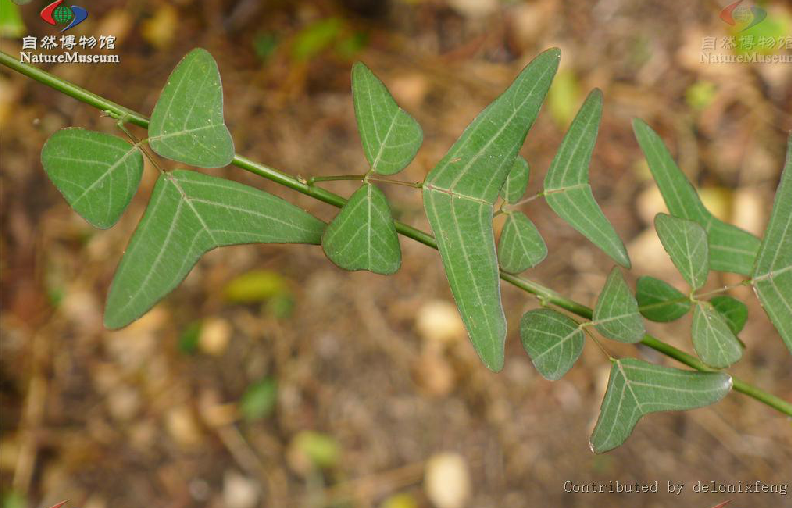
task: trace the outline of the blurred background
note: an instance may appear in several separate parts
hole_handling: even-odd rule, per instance
[[[0,272],[2,307],[0,322],[0,476],[4,508],[49,506],[68,498],[70,507],[386,507],[712,507],[731,498],[733,508],[792,507],[792,494],[694,494],[694,482],[791,482],[792,428],[789,419],[738,393],[711,407],[683,413],[657,413],[643,419],[625,445],[606,455],[593,455],[587,445],[610,369],[598,349],[588,343],[580,362],[561,382],[543,381],[520,346],[517,330],[521,313],[538,305],[532,297],[504,284],[503,295],[509,327],[505,370],[495,375],[482,366],[466,338],[436,252],[403,237],[403,267],[394,277],[344,272],[325,259],[320,248],[305,246],[243,246],[219,249],[206,255],[179,288],[132,326],[113,333],[102,328],[102,308],[115,267],[148,200],[157,173],[148,166],[140,190],[117,227],[97,232],[72,211],[43,173],[38,154],[48,135],[70,125],[115,133],[114,123],[94,109],[1,67],[0,72]],[[581,2],[472,0],[158,1],[82,2],[90,17],[69,33],[88,36],[114,35],[116,48],[82,52],[119,55],[120,64],[43,64],[42,68],[148,116],[171,69],[190,48],[205,47],[217,58],[223,79],[226,118],[239,154],[302,177],[363,172],[367,169],[356,128],[350,92],[350,65],[361,59],[385,82],[399,103],[421,123],[426,139],[416,159],[399,177],[420,182],[480,110],[496,97],[537,53],[553,45],[562,48],[561,67],[547,101],[521,153],[533,166],[529,194],[537,191],[568,124],[590,88],[602,88],[606,107],[590,172],[595,196],[627,245],[634,267],[628,276],[653,275],[685,287],[655,236],[650,220],[665,208],[631,131],[631,118],[643,118],[659,132],[714,214],[761,236],[770,212],[792,123],[792,63],[711,63],[708,59],[740,54],[792,55],[792,10],[788,2],[759,2],[768,18],[738,34],[753,14],[742,6],[735,27],[719,16],[729,0],[696,2],[604,0]],[[524,207],[547,241],[551,256],[526,275],[586,305],[593,305],[613,263],[537,200]],[[787,400],[792,398],[792,359],[748,288],[732,291],[749,305],[745,358],[729,371]],[[58,33],[37,16],[44,0],[18,6],[3,0],[0,49],[18,56],[24,36],[41,37]],[[206,171],[268,190],[329,221],[338,210],[231,167]],[[568,494],[562,486],[566,482],[660,482],[658,494]],[[385,189],[397,218],[428,231],[418,191],[393,185]],[[648,324],[650,332],[690,352],[689,317],[667,325]],[[674,366],[652,350],[608,344],[616,353]],[[739,276],[711,275],[708,288],[739,282]],[[322,184],[346,197],[355,189],[352,182]],[[668,481],[687,484],[681,498],[664,493]]]

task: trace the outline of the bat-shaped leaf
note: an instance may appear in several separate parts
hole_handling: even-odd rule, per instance
[[[687,410],[710,405],[720,400],[731,390],[732,378],[724,373],[689,371],[659,366],[635,359],[628,358],[613,362],[606,393],[602,403],[598,420],[590,440],[590,446],[595,453],[602,453],[620,446],[629,436],[640,418],[651,412],[671,410]]]
[[[789,137],[786,162],[775,198],[773,209],[753,272],[753,287],[764,309],[781,336],[788,348],[792,351],[792,136]]]
[[[207,51],[199,48],[188,53],[172,72],[153,110],[149,127],[149,143],[153,150],[164,157],[197,167],[210,168],[222,167],[230,163],[234,156],[234,145],[230,134],[224,122],[222,85],[216,62]]]
[[[363,63],[359,62],[353,66],[352,78],[353,104],[365,155],[371,166],[372,170],[380,174],[389,175],[397,173],[406,167],[415,156],[422,142],[423,136],[422,131],[416,120],[399,107],[383,83]]]
[[[558,380],[572,367],[582,352],[585,337],[583,331],[576,321],[565,315],[551,309],[537,309],[526,312],[522,317],[520,330],[522,345],[531,358],[534,365],[543,377],[550,380]]]
[[[638,305],[618,267],[614,267],[597,301],[593,317],[597,330],[608,338],[622,342],[631,343],[640,342],[645,333],[644,324],[638,309]]]
[[[143,171],[143,157],[139,149],[119,137],[78,128],[67,128],[57,132],[48,139],[42,151],[41,159],[46,173],[73,209],[94,227],[105,229],[113,226],[119,219],[137,190]]]
[[[705,230],[695,222],[660,213],[655,217],[655,225],[658,235],[664,248],[677,268],[692,288],[697,289],[703,286],[706,282],[709,271],[709,252],[707,242],[707,236]]]
[[[643,121],[636,119],[633,123],[634,132],[661,193],[671,215],[694,221],[704,228],[707,233],[710,251],[710,265],[712,270],[738,273],[745,275],[751,274],[760,244],[759,239],[744,230],[715,218],[703,204],[695,189],[677,165],[660,137]]]
[[[558,66],[560,54],[558,49],[551,49],[538,56],[525,68],[506,91],[477,116],[425,180],[423,190],[424,207],[435,236],[451,289],[474,347],[487,367],[496,371],[502,369],[506,322],[501,302],[498,267],[492,223],[494,203],[514,163],[515,157],[537,115]]]
[[[298,243],[319,244],[325,224],[301,209],[275,196],[242,184],[189,171],[179,170],[162,174],[156,184],[148,207],[128,245],[113,279],[106,305],[104,321],[107,328],[120,328],[137,319],[181,282],[204,253],[219,246],[249,243]]]
[[[547,255],[547,247],[541,235],[534,224],[522,212],[509,212],[499,240],[497,252],[502,271],[515,274],[520,273],[539,264]]]
[[[743,349],[739,341],[729,325],[725,317],[720,313],[708,302],[697,302],[693,315],[692,332],[693,343],[697,354],[705,364],[717,368],[726,368],[741,358]]]
[[[549,169],[544,182],[545,197],[552,210],[622,266],[629,268],[631,264],[623,243],[595,201],[589,182],[589,165],[595,144],[602,112],[602,92],[596,88],[589,95],[573,121]]]
[[[328,258],[342,268],[348,270],[366,270],[385,275],[394,273],[399,269],[401,262],[400,245],[386,197],[377,187],[369,183],[364,183],[351,197],[325,231],[322,241],[323,248]]]
[[[638,279],[636,294],[640,312],[647,319],[658,322],[669,322],[680,318],[689,312],[692,306],[690,299],[672,286],[661,280],[648,276],[643,276]]]

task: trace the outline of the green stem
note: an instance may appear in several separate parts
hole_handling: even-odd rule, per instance
[[[355,174],[349,175],[335,175],[311,177],[306,180],[309,185],[313,185],[320,182],[339,181],[368,181],[389,184],[407,186],[415,188],[421,188],[422,184],[419,182],[412,182],[390,179],[375,175],[370,172],[362,175]]]
[[[319,182],[338,181],[362,181],[365,177],[365,175],[332,175],[330,176],[318,176],[309,178],[307,181],[309,185],[312,185]]]
[[[9,55],[0,51],[0,64],[5,66],[82,102],[126,119],[130,123],[147,128],[149,121],[145,116],[112,102],[58,77],[29,65],[21,63]],[[247,171],[336,207],[341,207],[347,202],[343,197],[288,175],[242,156],[236,155],[231,164]],[[517,276],[501,272],[501,279],[535,296],[544,304],[550,303],[586,319],[593,319],[593,309],[564,297],[556,292],[537,283]],[[792,417],[792,404],[737,378],[733,378],[733,389],[751,397],[787,415]],[[647,334],[640,343],[701,372],[711,370],[696,358]],[[401,234],[437,250],[435,239],[429,234],[397,221],[396,230]],[[363,178],[356,175],[356,179]]]
[[[514,210],[520,207],[521,205],[526,204],[539,198],[543,197],[547,194],[554,193],[551,191],[549,192],[540,192],[538,193],[523,199],[515,203],[507,205],[503,207],[504,211]]]

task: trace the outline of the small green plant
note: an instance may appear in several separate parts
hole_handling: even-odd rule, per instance
[[[235,154],[232,138],[224,123],[222,88],[217,64],[208,52],[196,48],[180,62],[169,78],[149,119],[1,53],[1,63],[113,116],[125,138],[74,128],[56,132],[42,148],[43,169],[76,212],[97,228],[113,227],[136,192],[147,156],[160,173],[149,204],[120,262],[107,298],[104,321],[108,328],[122,328],[144,314],[183,280],[202,255],[215,247],[244,243],[296,243],[321,245],[329,259],[342,268],[392,275],[401,265],[398,233],[439,250],[452,292],[473,345],[485,366],[495,371],[502,369],[507,329],[499,288],[501,279],[537,296],[542,308],[528,311],[521,319],[521,342],[542,377],[556,381],[574,366],[588,336],[611,362],[610,378],[590,447],[599,454],[623,444],[640,418],[654,411],[692,409],[717,402],[734,388],[792,417],[792,404],[733,377],[723,370],[739,360],[745,347],[738,337],[747,318],[747,306],[720,290],[702,293],[710,271],[726,271],[749,276],[740,285],[751,285],[787,346],[792,350],[792,137],[769,225],[763,241],[711,215],[657,134],[639,119],[634,122],[634,131],[670,213],[657,215],[655,225],[661,242],[689,286],[685,294],[662,280],[641,276],[634,295],[620,269],[632,266],[623,243],[595,200],[589,181],[589,168],[602,113],[602,92],[592,91],[573,120],[547,173],[543,192],[523,199],[532,170],[518,153],[540,110],[558,68],[559,50],[544,51],[525,67],[508,89],[479,115],[420,184],[390,179],[412,161],[424,139],[419,124],[395,102],[383,83],[361,62],[352,71],[354,109],[369,170],[363,174],[304,179],[292,177]],[[543,197],[555,212],[616,262],[593,310],[517,274],[542,262],[548,251],[540,232],[520,209],[522,204]],[[288,202],[252,187],[185,169],[165,170],[148,148],[163,158],[203,169],[232,164],[342,209],[329,225]],[[376,185],[391,183],[419,188],[434,236],[393,220],[386,196]],[[691,336],[697,358],[646,334],[644,319],[660,322],[674,321],[693,310]],[[687,370],[659,366],[634,358],[613,358],[597,336],[619,342],[646,345],[695,369]],[[275,391],[267,381],[246,395],[245,411],[253,419],[266,412]],[[361,187],[347,200],[316,185],[329,180],[360,180]],[[492,217],[506,214],[506,223],[496,248]],[[147,139],[138,140],[127,128],[128,123],[149,129]]]

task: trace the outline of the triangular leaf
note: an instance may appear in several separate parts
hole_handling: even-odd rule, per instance
[[[383,83],[360,61],[353,66],[352,80],[353,104],[365,155],[373,170],[379,174],[390,175],[397,173],[406,167],[415,156],[422,142],[423,134],[418,122],[399,107]]]
[[[335,218],[326,229],[322,239],[322,246],[328,258],[342,268],[348,270],[366,270],[385,275],[394,273],[399,269],[401,262],[400,245],[386,197],[376,186],[365,182],[350,198]]]
[[[657,322],[669,322],[680,318],[689,312],[692,306],[690,299],[672,286],[661,280],[648,276],[643,276],[638,279],[636,294],[640,312],[647,319]]]
[[[530,167],[527,161],[522,156],[517,156],[511,169],[508,174],[506,181],[501,190],[500,193],[504,200],[509,203],[518,203],[524,194],[530,178]]]
[[[533,223],[522,212],[509,212],[499,240],[497,252],[499,263],[503,271],[516,274],[538,265],[547,255],[547,247],[541,235]]]
[[[706,208],[692,185],[676,164],[661,138],[643,121],[636,119],[633,123],[634,131],[655,180],[671,215],[694,221],[704,228],[707,233],[710,251],[710,264],[712,270],[738,273],[744,275],[750,275],[760,244],[759,239],[738,227],[726,223],[713,216]]]
[[[700,289],[706,282],[709,271],[709,255],[706,232],[702,227],[692,221],[660,213],[655,218],[655,226],[659,237],[664,248],[679,271],[693,289]]]
[[[556,214],[591,241],[619,264],[627,268],[632,266],[623,243],[595,201],[589,182],[589,165],[595,144],[602,112],[602,92],[596,88],[589,95],[573,121],[549,169],[544,182],[544,191],[547,202]]]
[[[709,302],[697,302],[693,317],[692,330],[693,343],[697,354],[705,364],[717,368],[725,368],[739,360],[742,355],[743,349],[736,336],[732,331],[724,316],[715,310]]]
[[[602,453],[620,446],[629,436],[640,418],[651,412],[671,410],[687,410],[710,405],[722,399],[731,390],[732,378],[724,373],[688,371],[654,365],[635,359],[627,358],[613,362],[606,393],[601,406],[599,417],[590,441],[590,446],[595,453]]]
[[[506,322],[501,302],[499,276],[492,222],[494,203],[514,162],[516,155],[537,115],[557,68],[560,55],[556,48],[541,54],[524,69],[511,86],[472,122],[446,155],[428,175],[423,186],[424,207],[436,238],[447,277],[472,343],[486,366],[495,371],[502,369]]]
[[[180,283],[204,253],[219,246],[247,243],[300,243],[319,244],[325,224],[301,209],[275,196],[242,184],[189,171],[180,170],[161,175],[156,184],[148,207],[129,243],[112,282],[106,306],[104,320],[107,328],[120,328],[137,319]]]
[[[731,331],[736,335],[744,328],[748,315],[748,308],[744,303],[728,295],[720,295],[712,298],[710,302],[715,309],[724,317]]]
[[[222,167],[230,163],[235,154],[232,138],[224,122],[222,86],[216,62],[207,51],[199,48],[192,51],[184,57],[171,74],[153,110],[149,127],[149,143],[153,150],[161,156],[194,166],[206,168]]]
[[[137,190],[143,171],[143,157],[139,149],[119,137],[78,128],[67,128],[54,133],[44,145],[41,158],[45,171],[72,208],[94,227],[105,229],[113,226],[119,219]]]
[[[776,194],[773,208],[753,273],[753,283],[754,289],[765,311],[783,339],[790,351],[792,351],[792,136],[789,137],[786,162]]]
[[[539,309],[526,312],[522,317],[520,331],[522,345],[531,358],[535,366],[542,376],[550,380],[560,379],[574,364],[582,352],[584,341],[584,333],[577,322],[565,315],[550,309]]]
[[[597,330],[605,336],[613,340],[628,343],[639,343],[645,334],[645,327],[638,309],[638,304],[631,292],[619,268],[614,267],[597,301],[593,317]]]

